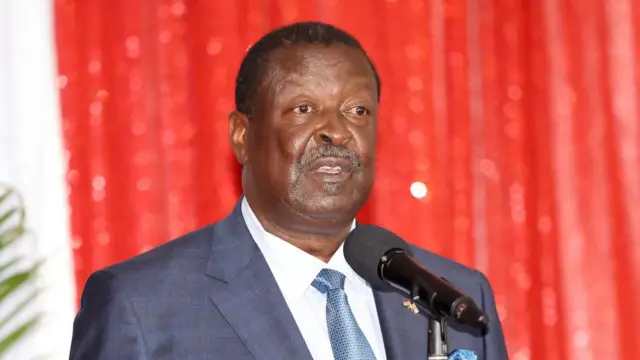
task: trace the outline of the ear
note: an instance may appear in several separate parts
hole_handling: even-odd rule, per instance
[[[230,142],[238,162],[243,166],[248,161],[247,141],[249,124],[249,120],[246,115],[236,110],[230,113],[228,118]]]

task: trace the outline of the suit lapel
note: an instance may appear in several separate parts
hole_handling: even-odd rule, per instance
[[[210,298],[252,354],[258,360],[278,359],[287,360],[312,360],[311,356],[293,317],[265,260],[247,229],[241,214],[239,202],[234,211],[228,218],[215,226],[211,256],[206,271],[207,275],[213,278],[211,286]]]
[[[422,313],[415,314],[403,306],[403,301],[407,298],[395,292],[388,292],[374,291],[374,295],[384,341],[386,354],[388,360],[423,360],[427,358],[428,334],[428,318]]]

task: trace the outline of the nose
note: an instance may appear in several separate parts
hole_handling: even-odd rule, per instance
[[[344,119],[340,116],[335,116],[325,117],[315,133],[315,139],[318,144],[324,144],[345,145],[352,139],[352,135],[347,126]]]

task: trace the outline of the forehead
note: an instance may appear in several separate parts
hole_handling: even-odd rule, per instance
[[[310,85],[314,82],[350,83],[355,82],[361,82],[375,89],[376,85],[373,70],[365,54],[359,49],[340,44],[327,45],[321,44],[305,44],[292,46],[276,50],[269,56],[263,83],[268,90],[277,90],[286,83],[303,81]]]

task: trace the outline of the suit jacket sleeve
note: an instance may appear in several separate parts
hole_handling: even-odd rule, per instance
[[[482,293],[482,301],[484,310],[489,316],[490,320],[488,333],[484,337],[484,347],[485,353],[483,359],[500,360],[508,360],[508,354],[501,324],[499,318],[492,288],[486,276],[480,272],[478,272],[481,279]]]
[[[81,307],[75,319],[74,323],[70,354],[70,360],[104,360],[108,359],[135,360],[149,359],[146,351],[142,329],[131,300],[126,297],[118,279],[113,273],[103,269],[91,275],[87,281],[81,299]]]

